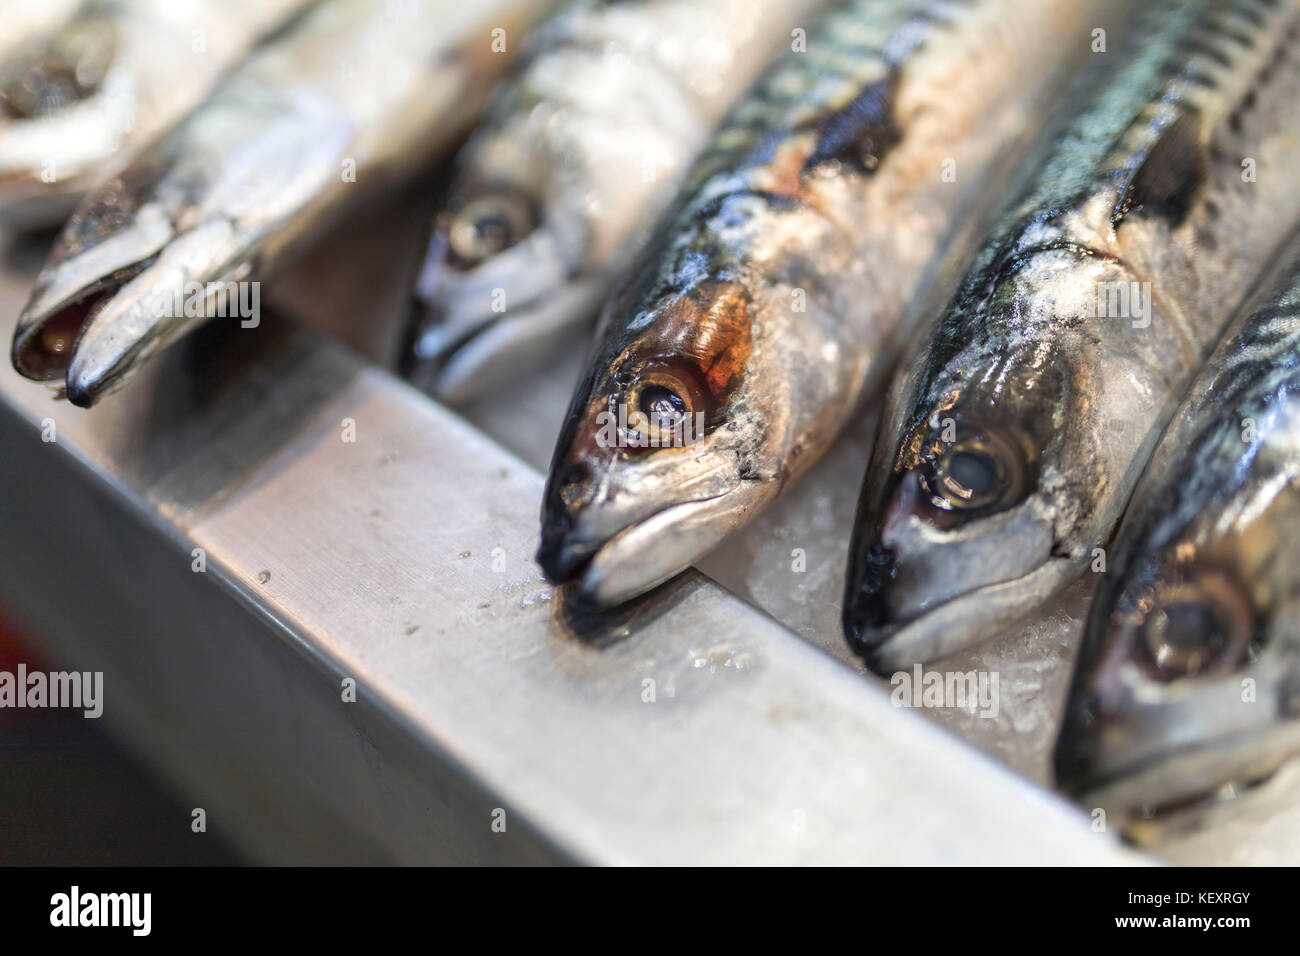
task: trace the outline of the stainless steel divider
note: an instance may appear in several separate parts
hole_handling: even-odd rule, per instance
[[[1084,813],[1011,773],[923,718],[891,706],[886,693],[695,572],[615,615],[583,615],[543,582],[533,562],[541,477],[451,413],[334,344],[266,322],[258,331],[212,330],[179,345],[125,391],[88,412],[52,400],[49,388],[0,374],[0,587],[64,666],[105,672],[105,718],[253,858],[269,862],[916,863],[1127,863],[1144,859],[1091,829]],[[5,280],[0,338],[8,339],[19,282]],[[194,571],[198,547],[207,570]]]

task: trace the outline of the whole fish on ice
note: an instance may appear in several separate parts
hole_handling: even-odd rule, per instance
[[[1257,780],[1300,751],[1300,551],[1294,538],[1300,526],[1300,257],[1295,257],[1275,293],[1235,323],[1189,393],[1160,442],[1126,513],[1110,570],[1093,605],[1055,754],[1057,781],[1068,790],[1126,817],[1148,810],[1179,805],[1229,785]]]
[[[984,247],[932,338],[904,363],[882,426],[859,508],[843,607],[845,631],[854,646],[880,673],[941,657],[986,638],[1041,605],[1067,583],[1105,564],[1105,545],[1165,422],[1257,275],[1300,220],[1300,126],[1294,104],[1300,99],[1300,2],[1148,3],[1139,22],[1111,34],[1105,72]]]
[[[642,593],[686,568],[818,459],[892,356],[896,338],[948,259],[964,255],[966,244],[957,240],[996,191],[1000,174],[1031,137],[1077,61],[1088,53],[1089,35],[1106,5],[1007,0],[860,0],[835,4],[807,30],[806,47],[784,55],[735,109],[689,172],[678,204],[637,268],[606,309],[589,369],[579,386],[557,446],[545,494],[539,563],[553,582],[577,581],[578,595],[595,604],[613,604]]]

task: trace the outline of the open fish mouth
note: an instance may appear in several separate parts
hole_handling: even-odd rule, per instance
[[[51,381],[67,374],[81,345],[83,334],[103,311],[141,275],[154,268],[176,232],[170,220],[156,205],[135,206],[133,187],[119,177],[104,184],[100,191],[107,202],[89,201],[64,228],[19,317],[11,347],[12,366],[22,375],[40,381]],[[136,209],[127,219],[115,210],[122,206]]]
[[[469,349],[499,323],[500,314],[482,315],[470,323],[453,328],[443,324],[444,311],[438,307],[427,308],[417,299],[411,303],[411,310],[417,314],[424,313],[413,328],[409,347],[403,350],[400,373],[409,378],[418,386],[429,391],[440,391],[439,387],[447,370],[454,362],[457,354]],[[425,326],[421,332],[420,324]]]
[[[58,302],[42,304],[34,311],[31,303],[24,311],[12,344],[11,358],[14,369],[29,379],[40,381],[52,381],[66,376],[82,332],[96,315],[133,279],[145,271],[157,257],[152,256],[135,264],[121,268],[110,275],[93,282]]]

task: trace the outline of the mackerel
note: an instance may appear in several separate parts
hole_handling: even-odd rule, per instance
[[[417,385],[447,401],[460,401],[483,393],[546,360],[568,332],[592,320],[618,274],[626,268],[673,194],[688,164],[728,108],[749,86],[780,45],[792,43],[791,34],[817,0],[576,0],[528,38],[518,71],[497,93],[485,119],[457,157],[457,173],[437,218],[416,289],[418,315],[404,359],[406,373]]]
[[[995,634],[1107,559],[1104,547],[1164,425],[1248,290],[1300,220],[1300,174],[1295,103],[1300,99],[1300,4],[1294,0],[1149,3],[1139,21],[1111,36],[1110,75],[1095,83],[1066,131],[1049,144],[1037,172],[995,228],[933,336],[913,353],[896,381],[861,500],[843,604],[846,634],[871,667],[883,673],[953,653]]]
[[[1112,564],[1093,605],[1056,749],[1056,776],[1063,787],[1123,815],[1179,805],[1231,785],[1257,781],[1300,750],[1300,551],[1293,536],[1300,527],[1300,257],[1294,257],[1274,293],[1234,324],[1179,408],[1143,475],[1121,526]]]
[[[539,562],[551,581],[578,581],[577,594],[595,604],[616,604],[676,575],[746,521],[821,456],[892,359],[900,336],[910,332],[922,299],[942,282],[945,264],[965,258],[969,244],[959,240],[999,189],[1000,177],[1036,131],[1088,46],[1108,5],[1020,0],[848,0],[833,5],[738,105],[688,175],[681,197],[641,264],[611,301],[557,447],[545,495]]]
[[[232,296],[239,296],[241,324],[251,328],[260,320],[241,309],[255,298],[244,290],[284,265],[311,240],[363,203],[421,174],[465,132],[484,104],[490,83],[503,72],[524,30],[547,12],[547,0],[491,0],[479,3],[324,0],[229,74],[206,100],[82,203],[55,246],[18,321],[12,352],[14,367],[32,379],[65,381],[67,398],[85,407],[126,382],[145,359],[216,314],[230,313]]]

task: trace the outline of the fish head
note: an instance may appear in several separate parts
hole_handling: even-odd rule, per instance
[[[673,294],[631,323],[631,340],[624,345],[605,336],[587,379],[579,387],[557,446],[544,498],[539,562],[549,579],[557,583],[576,581],[580,598],[597,605],[613,605],[643,593],[689,566],[775,493],[780,424],[787,416],[780,388],[759,391],[754,383],[762,377],[763,349],[754,348],[750,291],[737,282],[706,278],[680,294]]]
[[[619,100],[626,76],[605,77],[603,59],[593,65],[584,54],[574,66],[586,79],[576,87],[553,87],[568,71],[530,71],[528,82],[544,93],[541,104],[533,102],[477,135],[458,159],[458,171],[435,220],[432,238],[416,284],[415,320],[403,371],[420,387],[446,401],[465,402],[534,368],[569,332],[593,319],[606,298],[613,278],[640,247],[655,222],[656,203],[666,199],[663,179],[626,172],[644,165],[646,156],[675,156],[682,150],[671,129],[646,128],[650,105]],[[576,100],[572,109],[556,106]]]
[[[1061,285],[1017,274],[999,283],[974,307],[984,311],[981,322],[963,319],[961,339],[942,330],[931,353],[914,364],[888,411],[859,509],[847,580],[843,616],[846,635],[872,668],[883,674],[948,655],[993,635],[1060,589],[1087,556],[1082,529],[1109,490],[1103,447],[1108,418],[1104,398],[1098,399],[1092,348],[1072,344],[1052,329],[1059,323],[1082,323],[1081,306]],[[1047,273],[1077,269],[1070,256],[1052,252],[1033,271]],[[1042,288],[1059,290],[1044,301]]]
[[[86,408],[122,385],[145,359],[210,316],[238,304],[238,281],[246,277],[245,270],[227,274],[222,270],[242,247],[235,223],[227,217],[180,209],[187,201],[167,184],[167,159],[146,157],[86,196],[58,238],[16,324],[11,353],[12,364],[23,376],[40,381],[65,380],[67,399]]]
[[[538,150],[504,168],[478,170],[453,184],[446,207],[437,215],[428,250],[417,281],[415,328],[405,370],[419,386],[447,401],[464,401],[505,380],[528,366],[531,355],[595,311],[605,286],[586,267],[593,238],[591,224],[580,207],[554,194],[552,163]]]
[[[124,170],[86,195],[58,238],[17,322],[11,354],[14,367],[37,381],[66,377],[67,398],[76,405],[88,406],[122,385],[149,357],[211,317],[239,317],[242,328],[257,328],[261,284],[248,280],[262,272],[262,257],[276,254],[263,239],[279,225],[291,221],[338,174],[335,158],[351,133],[334,103],[295,91],[282,98],[258,97],[233,79],[198,112],[134,158]]]
[[[1093,605],[1054,756],[1056,778],[1064,789],[1126,818],[1184,806],[1229,787],[1259,781],[1300,748],[1300,580],[1288,531],[1300,517],[1300,487],[1293,473],[1266,480],[1249,480],[1222,493],[1223,507],[1179,508],[1181,488],[1170,489],[1143,505],[1134,530],[1125,529],[1112,575],[1107,576]]]
[[[18,320],[12,343],[11,357],[14,368],[26,377],[40,381],[64,379],[72,359],[73,348],[91,316],[152,262],[175,233],[169,217],[154,200],[149,174],[137,168],[104,183],[80,205],[58,237]]]

